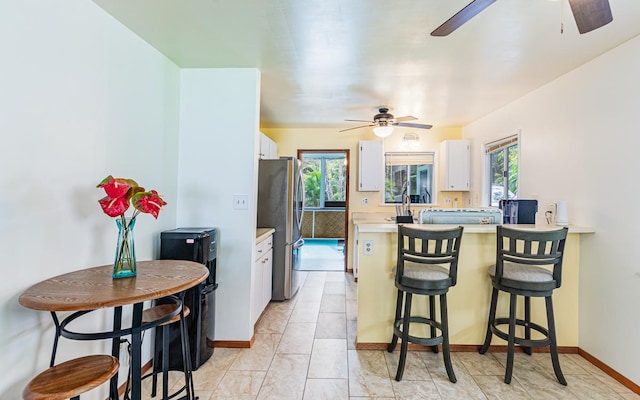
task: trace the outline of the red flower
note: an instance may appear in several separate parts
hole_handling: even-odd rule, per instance
[[[132,203],[135,208],[139,211],[145,213],[149,213],[157,219],[160,210],[163,206],[167,204],[154,189],[149,192],[144,192],[136,193],[132,198]]]
[[[124,214],[132,203],[135,209],[132,218],[135,218],[140,212],[151,214],[156,220],[162,207],[167,204],[155,190],[147,191],[138,185],[136,181],[130,179],[118,178],[109,175],[100,182],[96,187],[104,189],[106,196],[98,201],[104,213],[112,217],[120,217],[124,218]]]
[[[135,181],[121,178],[113,178],[110,174],[99,183],[96,187],[101,187],[104,189],[107,196],[113,198],[118,198],[122,197],[126,195],[130,188],[134,187],[138,187],[138,185]]]

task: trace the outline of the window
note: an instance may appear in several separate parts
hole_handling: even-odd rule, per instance
[[[428,204],[433,202],[432,194],[432,190],[434,182],[434,152],[389,152],[385,154],[385,181],[384,204],[401,203],[403,195],[410,194],[410,199],[412,204]]]
[[[488,176],[486,190],[489,205],[497,207],[501,199],[517,199],[518,195],[518,134],[493,142],[484,145],[485,161],[488,166]]]
[[[342,152],[329,153],[305,152],[302,155],[302,171],[305,188],[305,201],[304,208],[344,207],[346,200],[346,153]]]

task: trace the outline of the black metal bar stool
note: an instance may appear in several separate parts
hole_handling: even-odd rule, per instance
[[[152,391],[151,396],[155,397],[157,393],[157,384],[158,364],[162,358],[161,368],[162,374],[162,399],[166,400],[174,398],[184,391],[185,393],[181,399],[196,400],[192,374],[192,366],[186,318],[190,313],[189,308],[183,304],[182,298],[175,296],[169,296],[162,299],[163,304],[158,304],[142,311],[142,323],[143,327],[147,326],[162,330],[162,346],[155,344],[152,371],[148,374],[142,377],[143,380],[152,377]],[[180,322],[180,330],[183,370],[185,382],[184,386],[177,390],[173,393],[169,395],[169,352],[170,338],[168,326],[176,322]]]
[[[93,389],[110,380],[117,372],[119,368],[119,362],[115,357],[108,355],[91,355],[70,360],[51,367],[42,372],[30,381],[23,391],[22,397],[26,400],[62,400],[66,399],[79,400],[80,395]]]
[[[444,230],[430,230],[398,225],[397,263],[395,270],[395,285],[398,290],[394,326],[394,332],[392,340],[388,347],[388,352],[394,352],[399,337],[402,339],[400,357],[395,380],[401,381],[404,370],[409,342],[431,347],[434,353],[438,353],[438,345],[442,344],[444,363],[450,381],[455,383],[456,379],[450,359],[447,305],[446,294],[451,286],[456,286],[458,258],[463,227]],[[424,317],[411,314],[412,298],[414,294],[428,296],[429,316]],[[430,328],[430,337],[420,337],[409,334],[410,323],[427,324]],[[440,308],[440,322],[435,317],[435,296],[439,296]],[[440,329],[441,335],[436,334]]]
[[[493,284],[486,336],[479,353],[484,354],[489,348],[493,334],[508,342],[505,383],[511,383],[515,345],[523,346],[524,351],[530,355],[532,347],[549,347],[554,371],[559,382],[563,385],[568,385],[561,371],[558,355],[552,300],[553,290],[561,287],[561,278],[563,255],[568,228],[546,231],[523,230],[497,226],[497,243],[496,264],[488,270]],[[531,321],[530,297],[544,297],[546,306],[547,328]],[[499,290],[510,294],[509,318],[496,318],[496,309]],[[524,319],[518,318],[516,314],[517,296],[524,296]],[[516,325],[524,327],[524,337],[516,336]],[[543,338],[531,339],[531,330],[541,333]],[[497,326],[508,324],[508,333],[502,330]]]

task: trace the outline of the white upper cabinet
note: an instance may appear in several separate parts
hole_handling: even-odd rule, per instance
[[[382,141],[359,141],[359,172],[358,191],[379,191],[383,190],[383,178],[384,174],[383,157],[383,145]]]
[[[446,140],[441,143],[440,148],[440,191],[470,191],[470,141],[466,140]]]
[[[277,159],[277,145],[274,141],[264,134],[260,132],[260,150],[258,156],[259,159]]]

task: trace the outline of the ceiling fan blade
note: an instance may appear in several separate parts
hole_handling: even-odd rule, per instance
[[[402,116],[404,117],[400,117],[394,118],[396,122],[401,122],[406,121],[417,120],[418,118],[411,116]]]
[[[339,131],[339,132],[343,132],[352,130],[367,127],[376,126],[376,124],[370,124],[372,125],[367,125],[359,126],[351,128],[344,129]]]
[[[407,127],[422,129],[431,129],[432,127],[432,125],[425,124],[405,123],[393,123],[392,125],[396,126]]]
[[[431,31],[431,36],[447,36],[489,6],[497,0],[474,0],[453,16],[446,21],[432,32]]]
[[[343,121],[354,122],[363,122],[372,123],[372,121],[370,120],[360,120],[350,119],[346,119]]]
[[[599,28],[611,22],[613,18],[608,0],[569,0],[569,3],[580,34],[583,34]]]

